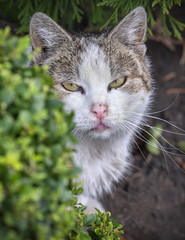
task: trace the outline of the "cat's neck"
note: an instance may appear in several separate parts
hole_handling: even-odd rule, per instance
[[[127,149],[128,143],[129,143],[129,139],[127,137],[126,139],[122,137],[113,137],[115,138],[105,139],[90,139],[86,138],[80,139],[78,143],[75,148],[77,149],[77,155],[80,154],[86,156],[86,160],[88,163],[88,165],[91,161],[91,157],[95,157],[94,161],[98,160],[97,159],[97,158],[101,158],[109,154],[115,154],[115,155],[120,153],[123,152],[123,149]],[[84,160],[79,159],[80,162]]]
[[[116,136],[118,137],[113,137],[109,139],[100,139],[92,140],[84,138],[80,140],[76,147],[76,152],[74,155],[74,159],[77,166],[81,167],[83,172],[80,177],[80,181],[82,181],[85,183],[84,188],[85,192],[90,192],[90,195],[94,196],[100,194],[104,191],[110,191],[111,189],[112,183],[118,181],[123,174],[128,171],[129,164],[127,160],[129,153],[128,149],[130,144],[130,139],[122,136]]]

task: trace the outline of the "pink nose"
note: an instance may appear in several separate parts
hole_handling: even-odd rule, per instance
[[[93,104],[91,108],[91,112],[96,116],[96,118],[100,120],[104,119],[107,115],[108,111],[108,106],[105,104]]]

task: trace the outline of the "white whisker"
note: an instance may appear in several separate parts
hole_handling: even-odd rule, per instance
[[[136,145],[142,156],[149,165],[151,167],[152,167],[150,163],[149,163],[147,159],[144,155],[141,149],[138,144],[133,137],[133,140]],[[123,126],[128,129],[129,132],[129,128],[127,127],[126,126],[126,125]],[[137,134],[134,133],[135,136],[138,137]],[[142,138],[141,140],[143,140]]]
[[[172,103],[167,107],[161,110],[154,112],[150,112],[150,114],[157,114],[165,111],[169,109],[173,106],[177,99],[179,95],[179,93],[178,93]]]
[[[161,151],[162,149],[163,156],[164,156],[167,169],[168,173],[169,171],[167,163],[166,155],[170,158],[175,165],[184,173],[185,173],[185,172],[174,160],[170,155],[171,153],[168,152],[159,142],[154,136],[144,129],[132,123],[127,121],[127,123],[132,125],[133,126],[138,128],[146,133],[153,139],[155,140],[153,141],[157,141],[156,142],[160,147]]]

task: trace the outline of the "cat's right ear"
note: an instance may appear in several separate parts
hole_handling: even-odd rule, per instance
[[[108,35],[109,38],[118,40],[121,43],[125,44],[129,46],[137,53],[141,55],[145,55],[146,49],[144,42],[146,32],[147,24],[147,16],[145,11],[143,7],[137,7],[126,16],[122,21],[118,23],[118,25],[113,28]]]
[[[45,60],[53,56],[57,51],[61,45],[62,43],[72,41],[72,36],[68,33],[56,23],[49,17],[45,14],[38,12],[33,15],[31,19],[30,26],[30,35],[32,43],[32,47],[34,51],[36,48],[40,48],[40,52],[35,55],[33,61],[41,66]]]

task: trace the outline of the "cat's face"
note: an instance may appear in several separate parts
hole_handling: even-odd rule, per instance
[[[74,111],[75,115],[76,128],[74,132],[80,137],[96,138],[108,138],[113,135],[123,134],[127,134],[131,132],[128,122],[133,122],[133,127],[138,125],[148,104],[150,88],[150,77],[145,58],[145,47],[143,42],[146,26],[146,16],[143,17],[144,9],[140,8],[132,12],[115,27],[112,31],[98,35],[87,35],[73,36],[67,33],[45,15],[38,13],[32,19],[30,30],[34,48],[39,46],[40,42],[43,43],[41,53],[35,57],[35,62],[42,64],[48,63],[49,67],[49,72],[53,77],[58,96],[65,104],[66,111]],[[43,25],[44,20],[47,24]],[[137,23],[133,22],[137,19]]]

